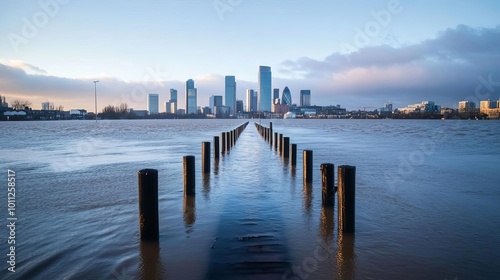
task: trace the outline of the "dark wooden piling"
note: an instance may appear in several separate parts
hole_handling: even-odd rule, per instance
[[[334,164],[330,163],[324,163],[320,165],[320,166],[322,182],[322,205],[326,207],[333,207],[334,205],[334,191],[335,193],[334,186]]]
[[[291,144],[291,166],[294,167],[296,166],[297,158],[297,144]]]
[[[202,142],[202,173],[210,173],[210,149],[211,143],[209,142]]]
[[[278,146],[279,155],[282,155],[283,149],[283,134],[279,134],[279,139],[278,143],[279,147]]]
[[[230,132],[226,132],[226,150],[228,153],[231,147],[230,144]]]
[[[220,149],[219,136],[214,136],[214,159],[218,159],[220,156]]]
[[[187,195],[195,195],[195,157],[191,155],[190,155],[183,157],[184,180],[184,194]]]
[[[158,241],[159,237],[159,228],[158,205],[158,171],[155,169],[143,169],[138,172],[139,209],[140,239],[146,241]]]
[[[227,133],[223,132],[221,134],[221,153],[224,154],[226,150],[226,134]]]
[[[313,163],[313,151],[311,150],[304,150],[303,153],[303,178],[304,182],[308,183],[312,182],[312,178],[313,178],[312,174],[313,168],[312,169]]]
[[[274,132],[274,144],[273,142],[274,146],[274,150],[277,151],[278,147],[278,133],[276,132]]]
[[[284,137],[283,140],[283,158],[289,158],[290,150],[290,138],[288,137]]]
[[[355,229],[355,179],[356,167],[354,166],[343,165],[338,167],[338,230],[345,233],[354,233]]]

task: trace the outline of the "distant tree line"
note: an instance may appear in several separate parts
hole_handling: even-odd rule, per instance
[[[102,119],[125,119],[136,118],[135,114],[129,110],[127,103],[123,103],[118,106],[108,105],[103,109],[101,114],[100,115]]]

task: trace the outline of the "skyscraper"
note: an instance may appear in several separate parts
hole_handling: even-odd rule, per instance
[[[148,94],[148,98],[147,101],[148,105],[148,110],[150,115],[159,113],[159,95],[157,94]]]
[[[246,112],[256,112],[257,110],[257,92],[256,92],[252,89],[247,89],[246,94],[246,100],[245,98],[246,104]]]
[[[225,76],[225,106],[229,108],[229,114],[233,116],[236,112],[236,87],[235,76]]]
[[[243,100],[236,100],[236,108],[235,113],[242,113],[243,111]]]
[[[271,68],[268,66],[259,66],[258,82],[259,86],[258,93],[258,106],[257,111],[271,111],[271,101],[272,81],[272,77]]]
[[[278,99],[279,99],[279,88],[275,88],[274,87],[273,92],[272,104],[275,104],[275,100]]]
[[[186,81],[186,92],[185,90],[186,98],[186,114],[196,114],[197,112],[197,90],[194,86],[194,80],[190,79]]]
[[[168,112],[175,114],[177,111],[177,90],[175,89],[170,89],[170,99],[168,103],[169,103],[169,108],[167,109],[167,113],[170,113]]]
[[[290,91],[288,87],[286,86],[283,91],[282,98],[282,104],[284,104],[290,106],[291,106],[292,102],[291,92]]]
[[[300,106],[311,106],[311,91],[309,90],[301,90],[300,93]]]
[[[218,96],[212,95],[209,99],[209,106],[213,113],[215,114],[216,108],[214,107],[221,107],[223,104],[223,98],[222,96]]]

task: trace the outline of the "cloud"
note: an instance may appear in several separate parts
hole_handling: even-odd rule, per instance
[[[386,100],[399,100],[403,102],[416,103],[422,100],[434,100],[449,106],[472,94],[480,82],[477,77],[492,75],[494,81],[500,81],[500,69],[497,64],[500,59],[500,25],[495,28],[473,28],[462,24],[454,28],[450,28],[438,34],[436,38],[427,40],[417,44],[395,47],[385,45],[362,48],[348,54],[333,53],[321,61],[305,57],[294,60],[286,60],[280,66],[283,74],[299,73],[304,84],[309,83],[313,88],[317,99],[329,100],[333,99],[346,100],[345,96],[356,97],[360,106],[363,102],[362,98],[373,99],[377,95],[380,103]],[[492,99],[498,97],[498,93],[491,95]]]

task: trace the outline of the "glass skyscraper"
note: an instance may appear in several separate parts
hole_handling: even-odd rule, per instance
[[[257,111],[266,111],[271,112],[271,103],[272,81],[272,77],[271,68],[268,66],[259,66],[258,83],[258,106]]]
[[[225,106],[228,107],[229,113],[230,115],[234,115],[236,112],[236,87],[235,76],[225,76]]]
[[[246,112],[256,112],[257,110],[257,92],[256,92],[252,89],[247,89],[246,94]]]
[[[157,94],[148,94],[148,110],[150,115],[153,114],[158,114],[159,112],[159,95]]]
[[[194,80],[190,79],[186,81],[186,114],[196,114],[197,112],[197,90],[194,86]]]
[[[291,106],[292,102],[291,92],[290,91],[288,87],[285,87],[283,91],[282,98],[282,104],[285,104]]]
[[[311,106],[311,91],[309,90],[301,90],[300,93],[300,106]]]

